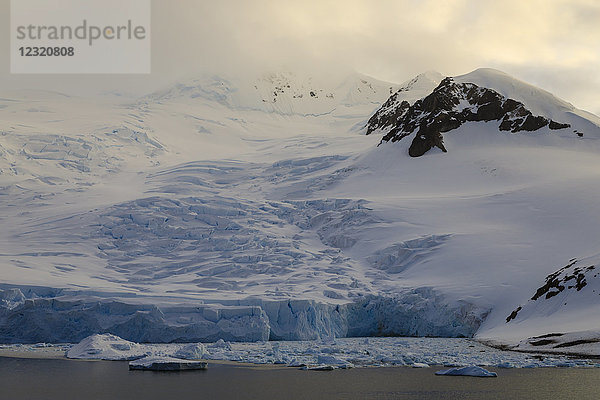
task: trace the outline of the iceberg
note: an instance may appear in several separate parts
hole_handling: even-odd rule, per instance
[[[184,345],[173,355],[177,358],[189,360],[200,359],[206,354],[206,350],[204,345],[200,343],[192,343]]]
[[[66,358],[77,359],[87,359],[110,360],[118,361],[123,360],[133,360],[146,356],[146,349],[141,345],[123,339],[117,336],[110,334],[95,334],[84,339],[79,343],[70,348],[66,353]]]
[[[330,355],[325,354],[321,354],[317,356],[317,364],[324,366],[324,365],[331,366],[337,368],[346,369],[353,368],[353,365],[349,362],[343,359]]]
[[[441,370],[436,372],[435,375],[460,376],[488,377],[497,377],[497,374],[495,372],[491,372],[481,367],[477,366],[468,366],[466,367],[459,367],[451,368],[447,370]]]
[[[134,370],[168,371],[199,370],[207,369],[207,362],[203,361],[195,361],[169,357],[144,357],[144,358],[132,361],[129,362],[129,369]]]

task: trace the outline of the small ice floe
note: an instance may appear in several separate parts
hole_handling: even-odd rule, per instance
[[[495,365],[496,368],[501,368],[508,369],[515,368],[515,366],[513,363],[506,361],[505,362],[501,362]],[[526,366],[522,367],[525,368]]]
[[[306,365],[305,363],[300,361],[295,358],[294,358],[286,365],[289,367],[297,367],[295,368],[305,367]]]
[[[349,369],[354,367],[354,365],[346,360],[335,357],[331,355],[325,354],[319,354],[316,360],[316,364],[309,363],[305,363],[294,358],[287,366],[294,367],[300,367],[301,370],[318,371],[329,371],[337,369]]]
[[[336,367],[331,365],[319,365],[315,366],[304,366],[301,368],[302,370],[317,371],[331,371],[335,369],[336,369]]]
[[[411,367],[416,368],[429,368],[429,365],[425,363],[416,362],[412,364]]]
[[[326,355],[318,355],[317,360],[318,365],[329,365],[335,368],[346,369],[353,368],[353,365],[349,362],[345,360],[329,355],[325,354]]]
[[[129,370],[170,371],[199,370],[207,369],[207,362],[203,361],[197,361],[181,359],[170,357],[146,357],[129,362]]]
[[[466,367],[459,367],[451,368],[447,370],[441,370],[436,372],[435,375],[460,376],[488,377],[497,377],[497,374],[495,372],[491,372],[481,367],[477,366],[468,366]]]
[[[556,367],[561,368],[573,368],[578,366],[579,365],[575,362],[559,362],[553,365]]]

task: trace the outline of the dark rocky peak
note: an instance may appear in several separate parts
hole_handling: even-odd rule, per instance
[[[571,125],[557,122],[542,116],[534,116],[523,103],[503,96],[496,91],[469,83],[457,83],[451,78],[445,78],[430,94],[411,105],[406,101],[399,101],[399,92],[394,93],[370,119],[367,124],[367,134],[378,132],[383,133],[382,143],[390,141],[395,142],[409,136],[416,131],[408,154],[413,157],[421,156],[435,146],[446,152],[442,133],[456,129],[466,122],[473,121],[499,121],[498,130],[503,131],[510,131],[514,133],[522,131],[534,131],[546,126],[552,129],[563,129]]]

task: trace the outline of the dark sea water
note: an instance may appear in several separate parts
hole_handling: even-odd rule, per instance
[[[440,368],[417,369],[407,368],[373,368],[327,371],[301,371],[293,368],[275,367],[255,368],[209,363],[209,370],[163,373],[144,371],[129,371],[127,362],[92,361],[79,361],[56,359],[25,359],[0,357],[0,399],[64,400],[127,399],[143,400],[150,399],[408,399],[580,399],[600,399],[600,369],[493,369],[499,374],[499,378],[483,378],[435,376],[434,372]]]

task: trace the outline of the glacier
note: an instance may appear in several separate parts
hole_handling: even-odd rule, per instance
[[[0,290],[0,298],[20,299],[10,302],[11,306],[0,306],[0,343],[61,343],[79,341],[95,333],[110,333],[131,341],[146,343],[201,342],[215,342],[218,338],[229,341],[314,340],[330,337],[365,336],[423,336],[472,337],[487,313],[467,304],[454,310],[431,293],[432,289],[411,291],[395,298],[385,297],[366,297],[349,304],[333,305],[312,300],[294,300],[268,301],[259,299],[222,301],[218,303],[154,305],[140,299],[121,300],[98,299],[79,293],[57,293],[45,288],[29,288],[27,294],[35,298],[26,299],[19,288]],[[86,300],[73,300],[76,296]]]
[[[597,264],[600,205],[597,201],[599,119],[537,88],[493,70],[484,69],[453,79],[457,82],[480,85],[519,102],[536,114],[572,125],[557,132],[546,127],[530,132],[500,132],[498,121],[469,121],[443,135],[448,154],[434,148],[416,160],[408,157],[409,144],[417,132],[407,132],[407,140],[381,144],[382,129],[367,135],[369,118],[384,104],[413,104],[431,93],[445,77],[430,71],[398,86],[358,74],[331,83],[286,72],[262,76],[251,82],[228,77],[201,77],[131,101],[113,97],[80,98],[53,94],[8,93],[1,100],[0,117],[4,123],[0,135],[0,343],[77,342],[95,333],[113,334],[137,343],[293,340],[370,336],[474,337],[492,343],[525,347],[523,340],[551,333],[598,331],[597,280],[591,274],[582,290],[568,290],[546,301],[529,301],[546,278],[575,258],[588,266]],[[505,320],[518,307],[523,308],[512,321]],[[32,95],[42,112],[32,112]]]

